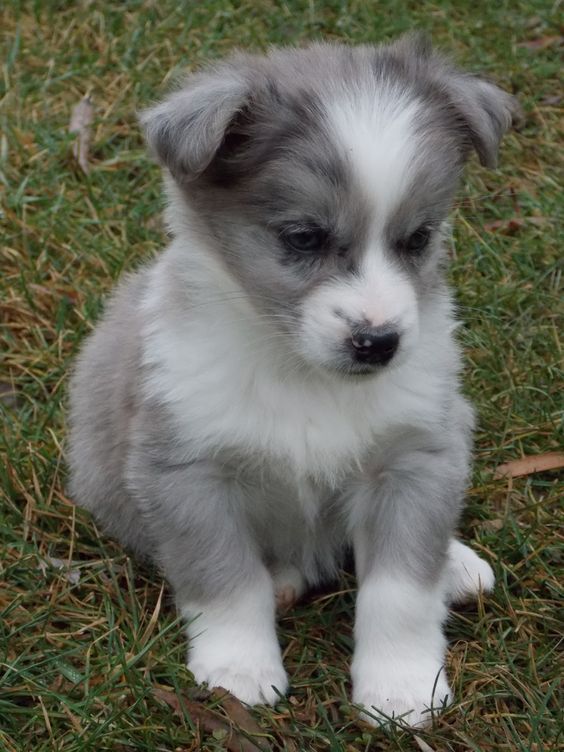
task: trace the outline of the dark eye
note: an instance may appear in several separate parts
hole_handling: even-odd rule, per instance
[[[420,227],[408,237],[404,244],[405,250],[411,253],[415,253],[424,249],[428,243],[431,235],[431,230],[426,227]]]
[[[289,228],[285,229],[281,234],[281,238],[283,242],[289,249],[302,253],[318,253],[322,251],[326,245],[328,238],[328,232],[319,226],[313,225],[311,226],[304,226]]]

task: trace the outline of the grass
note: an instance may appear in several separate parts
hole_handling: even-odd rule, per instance
[[[72,506],[65,494],[65,467],[63,458],[65,381],[73,354],[96,318],[102,299],[122,270],[136,265],[163,245],[159,172],[146,156],[134,112],[157,96],[177,72],[241,46],[260,50],[271,43],[300,43],[320,37],[358,42],[386,39],[415,26],[426,29],[464,64],[491,76],[518,95],[527,113],[523,128],[506,139],[499,172],[485,172],[472,163],[455,212],[456,234],[452,278],[458,288],[466,356],[466,387],[479,410],[475,471],[462,532],[495,566],[498,582],[494,595],[475,606],[456,611],[449,622],[449,665],[458,701],[417,740],[409,730],[373,731],[360,723],[348,701],[354,581],[345,573],[338,592],[314,594],[280,620],[280,633],[293,690],[275,709],[257,708],[252,712],[272,750],[416,750],[424,742],[434,751],[551,750],[562,749],[558,608],[562,578],[562,489],[554,472],[511,481],[493,480],[492,470],[499,462],[559,447],[559,317],[562,233],[558,226],[558,3],[536,0],[407,2],[403,0],[302,2],[208,0],[204,3],[155,2],[3,2],[0,15],[3,50],[0,89],[1,355],[0,400],[3,428],[0,468],[0,750],[8,752],[237,749],[245,735],[228,740],[223,729],[207,732],[186,706],[177,713],[156,696],[155,689],[183,693],[221,720],[230,714],[216,699],[199,696],[184,665],[185,645],[169,592],[157,573],[133,562],[114,542],[100,536],[88,515]],[[96,105],[90,175],[84,176],[73,163],[67,129],[71,108],[88,92]]]

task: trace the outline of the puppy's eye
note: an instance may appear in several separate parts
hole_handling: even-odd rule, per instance
[[[280,236],[284,244],[291,250],[306,254],[313,254],[321,252],[327,244],[328,236],[328,232],[319,226],[312,225],[285,229]]]
[[[431,231],[429,227],[420,227],[405,240],[404,245],[405,250],[411,253],[416,253],[422,251],[427,245],[430,239]]]

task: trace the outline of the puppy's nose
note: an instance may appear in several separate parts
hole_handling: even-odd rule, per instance
[[[355,359],[359,362],[374,365],[384,365],[389,362],[397,350],[399,342],[399,333],[377,327],[359,326],[351,330],[351,341]]]

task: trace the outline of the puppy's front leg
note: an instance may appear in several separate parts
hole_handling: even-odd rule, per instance
[[[460,493],[465,477],[440,478],[446,463],[436,462],[436,457],[422,452],[407,458],[358,490],[353,500],[353,514],[356,519],[353,535],[359,589],[355,625],[355,651],[351,669],[353,684],[353,701],[367,708],[366,720],[376,724],[375,718],[398,717],[410,725],[423,725],[431,720],[430,708],[440,708],[450,700],[451,694],[444,668],[446,642],[441,628],[447,614],[445,594],[446,553],[450,536],[458,515]]]
[[[442,633],[442,624],[447,614],[440,587],[424,586],[415,579],[393,573],[389,568],[379,571],[372,571],[362,584],[358,595],[355,628],[356,645],[351,671],[353,683],[353,701],[367,708],[366,720],[373,723],[381,713],[382,720],[393,717],[413,726],[422,725],[431,720],[430,707],[439,708],[450,700],[451,695],[444,669],[445,638]]]
[[[241,700],[250,704],[265,703],[274,704],[287,689],[287,681],[275,632],[274,616],[275,606],[272,580],[265,568],[258,566],[252,577],[241,583],[234,584],[233,589],[211,599],[187,602],[180,608],[188,623],[189,648],[188,665],[198,683],[206,682],[210,686],[220,686],[229,690]]]
[[[198,682],[224,687],[246,703],[274,703],[288,686],[275,629],[275,602],[273,581],[262,561],[260,552],[244,513],[244,499],[238,483],[220,467],[211,462],[187,463],[171,454],[175,449],[161,450],[158,441],[152,442],[152,456],[148,451],[139,452],[130,469],[130,482],[141,505],[165,575],[174,588],[178,607],[186,619],[189,642],[188,666]]]

